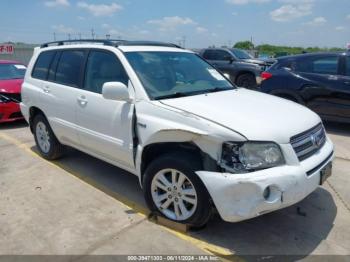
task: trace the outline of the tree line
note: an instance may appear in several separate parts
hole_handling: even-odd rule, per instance
[[[240,41],[240,42],[235,43],[234,48],[238,48],[248,50],[256,50],[261,54],[267,54],[272,56],[274,55],[283,53],[292,55],[297,54],[299,54],[307,52],[314,52],[333,51],[342,51],[346,49],[342,48],[335,47],[331,48],[309,47],[306,48],[302,47],[281,46],[265,44],[254,46],[254,44],[250,41]]]

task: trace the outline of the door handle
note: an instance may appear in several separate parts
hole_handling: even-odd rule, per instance
[[[50,90],[49,86],[44,86],[43,91],[45,93],[49,93],[50,91]]]
[[[85,96],[81,96],[77,98],[78,103],[83,106],[85,106],[88,102]]]

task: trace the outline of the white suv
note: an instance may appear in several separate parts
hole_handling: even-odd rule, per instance
[[[314,113],[304,107],[292,102],[268,95],[236,87],[214,68],[194,53],[171,44],[152,42],[85,40],[49,43],[36,48],[26,74],[22,90],[21,111],[30,125],[40,154],[50,160],[59,158],[64,151],[64,146],[70,146],[124,169],[138,176],[148,205],[151,210],[172,220],[196,226],[206,223],[214,207],[225,221],[237,222],[292,205],[302,200],[317,188],[331,173],[333,154],[333,146],[326,134],[320,118]]]

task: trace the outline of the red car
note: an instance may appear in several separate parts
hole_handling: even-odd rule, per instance
[[[14,121],[18,120],[23,119],[20,109],[21,95],[21,87],[26,69],[24,65],[16,61],[0,60],[0,123]]]

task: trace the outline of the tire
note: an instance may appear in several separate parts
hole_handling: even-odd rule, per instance
[[[201,180],[195,173],[195,171],[200,170],[202,165],[201,162],[190,154],[181,152],[177,152],[161,156],[153,161],[147,168],[144,175],[143,184],[144,194],[146,202],[150,210],[155,213],[173,221],[195,227],[201,227],[207,223],[211,215],[212,207],[209,194]],[[171,183],[172,174],[174,173],[174,170],[179,181],[183,174],[186,178],[184,183],[183,181],[181,188],[169,190],[169,187],[173,187],[174,184],[167,186],[158,179],[163,174],[168,183]],[[168,196],[162,201],[155,201],[156,197],[164,196],[164,194]],[[172,203],[166,208],[161,209],[160,205],[164,204],[168,201]],[[192,194],[188,196],[183,190],[185,189]],[[184,206],[187,212],[182,212]],[[155,187],[160,184],[163,188]],[[193,189],[195,193],[195,197],[193,194]],[[175,211],[177,205],[177,214]],[[192,203],[188,202],[190,199]],[[169,197],[171,195],[171,200]]]
[[[244,87],[250,89],[255,89],[257,86],[256,80],[253,74],[246,73],[239,76],[236,81],[236,85],[240,87]]]
[[[36,144],[39,152],[42,157],[48,160],[54,160],[59,158],[63,155],[64,149],[63,145],[58,141],[51,128],[45,116],[39,114],[34,117],[33,124],[33,131]]]

